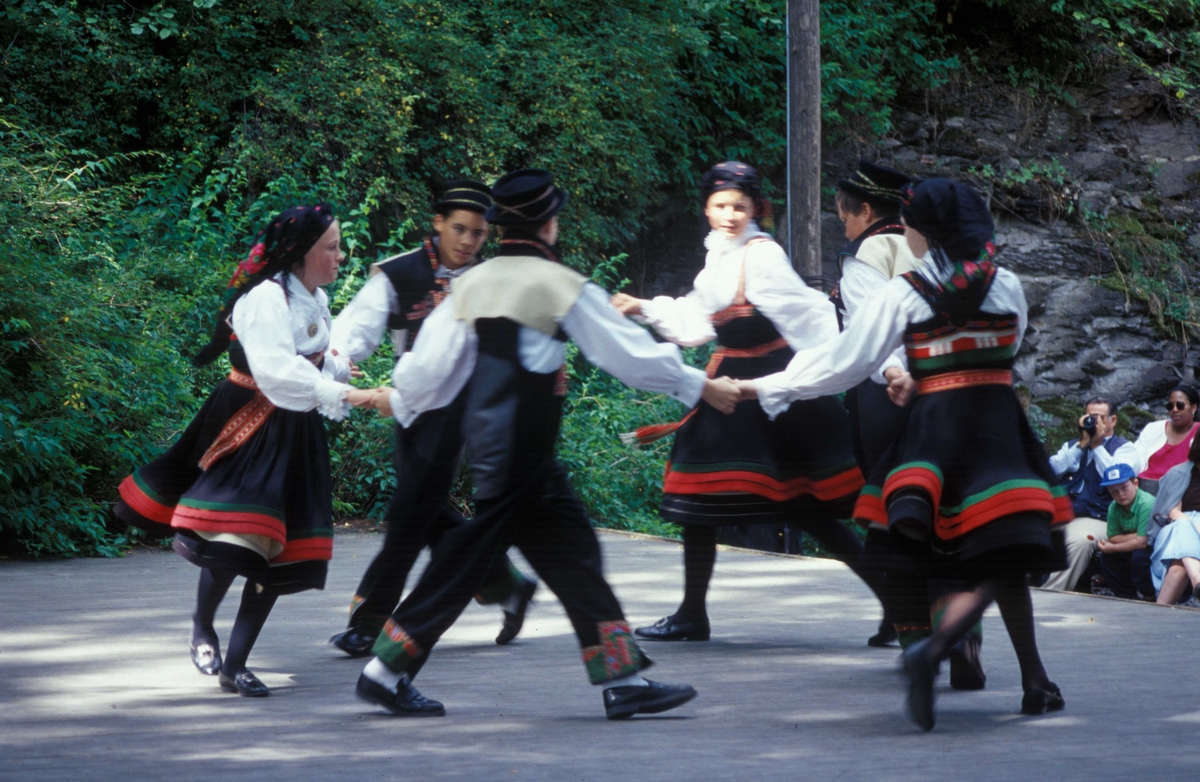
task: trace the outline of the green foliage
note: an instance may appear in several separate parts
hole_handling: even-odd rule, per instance
[[[1065,83],[1086,83],[1116,64],[1131,66],[1161,86],[1163,95],[1195,111],[1200,77],[1200,5],[1197,0],[969,0],[957,0],[945,6],[946,15],[937,20],[945,23],[945,30],[969,46],[983,42],[1002,42],[1012,59],[1003,63],[974,61],[975,66],[995,71],[997,64],[1006,70],[1012,85],[1025,87],[1035,94],[1049,92],[1068,98],[1062,88]]]

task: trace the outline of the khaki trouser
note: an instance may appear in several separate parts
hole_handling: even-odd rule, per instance
[[[1067,569],[1052,574],[1042,588],[1060,591],[1072,590],[1088,566],[1092,558],[1098,550],[1098,541],[1107,537],[1107,522],[1088,517],[1079,517],[1068,523],[1065,529],[1065,540],[1067,564]]]

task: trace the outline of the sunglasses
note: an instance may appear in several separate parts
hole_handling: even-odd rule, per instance
[[[1183,411],[1187,408],[1188,404],[1183,402],[1166,402],[1166,410],[1169,412],[1173,410]]]

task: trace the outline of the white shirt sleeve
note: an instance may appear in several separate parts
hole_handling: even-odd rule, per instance
[[[785,411],[793,401],[832,395],[852,388],[870,375],[902,342],[908,322],[924,320],[932,316],[932,311],[906,280],[897,279],[888,283],[884,291],[872,302],[872,316],[852,321],[849,328],[824,344],[797,352],[784,370],[755,381],[760,404],[772,420]]]
[[[1102,447],[1093,450],[1093,460],[1098,471],[1102,475],[1110,467],[1117,464],[1128,464],[1136,474],[1141,472],[1144,466],[1134,443],[1128,442],[1122,445],[1111,455]]]
[[[336,349],[340,355],[358,362],[368,357],[378,348],[387,327],[388,316],[396,309],[398,302],[395,290],[386,274],[377,273],[368,280],[351,301],[333,321],[330,338],[331,348]]]
[[[344,398],[350,386],[326,376],[309,360],[297,354],[288,304],[281,286],[271,283],[259,285],[238,300],[234,307],[232,322],[239,341],[245,352],[250,369],[260,391],[278,408],[302,412],[318,409],[324,416],[340,421],[349,410]]]
[[[1061,447],[1058,452],[1050,457],[1050,464],[1056,476],[1060,478],[1064,475],[1078,471],[1083,453],[1077,442],[1068,442]]]
[[[882,273],[856,258],[850,257],[844,262],[842,276],[837,287],[845,307],[847,324],[853,323],[856,317],[871,317],[869,302],[887,287],[889,280]],[[875,383],[883,385],[888,383],[883,373],[889,368],[895,366],[907,372],[907,357],[903,344],[887,357],[884,361],[870,376]]]
[[[349,383],[351,378],[349,362],[342,355],[335,355],[333,349],[325,350],[325,356],[322,370],[322,374],[326,377],[341,383]]]
[[[405,352],[393,370],[393,390],[390,398],[394,416],[401,425],[407,427],[423,412],[444,407],[453,401],[469,380],[475,365],[477,353],[477,337],[466,321],[455,319],[451,293],[425,320],[411,351]]]
[[[643,305],[642,314],[639,320],[651,326],[666,339],[680,345],[692,347],[705,344],[715,339],[716,334],[710,319],[712,312],[705,304],[699,287],[706,270],[702,270],[696,281],[696,288],[684,297],[678,298],[658,296]]]
[[[746,299],[774,324],[794,351],[823,344],[838,336],[836,310],[827,295],[806,285],[790,264],[784,251],[777,243],[765,241],[750,246],[745,261]]]
[[[666,394],[690,407],[697,405],[707,379],[704,373],[683,363],[679,350],[675,345],[657,342],[646,332],[621,315],[609,302],[608,294],[598,286],[586,283],[579,298],[561,322],[562,330],[573,339],[586,359],[627,385],[647,391]]]
[[[1167,428],[1169,422],[1156,420],[1145,425],[1135,443],[1143,468],[1147,467],[1151,457],[1167,443]]]

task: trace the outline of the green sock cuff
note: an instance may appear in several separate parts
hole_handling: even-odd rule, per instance
[[[602,622],[598,624],[599,636],[599,644],[582,648],[582,656],[590,683],[597,684],[634,674],[650,666],[651,662],[637,644],[627,622]]]
[[[524,576],[506,556],[507,568],[494,580],[483,585],[475,597],[476,601],[482,605],[489,605],[501,603],[505,601],[516,592],[518,588],[525,580]]]
[[[379,634],[372,649],[372,653],[376,656],[390,669],[396,672],[403,672],[416,660],[422,656],[424,651],[408,634],[402,627],[389,618]]]

